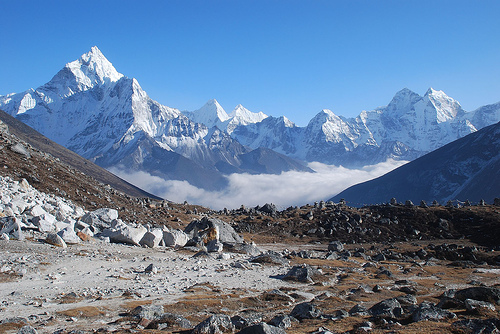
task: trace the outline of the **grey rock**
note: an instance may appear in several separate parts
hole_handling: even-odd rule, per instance
[[[227,244],[243,243],[243,238],[237,234],[235,230],[227,223],[221,220],[213,218],[204,217],[200,220],[196,220],[191,222],[183,231],[192,238],[194,238],[201,234],[200,232],[206,231],[207,229],[214,228],[218,228],[218,240],[224,244],[229,243]]]
[[[67,244],[77,244],[81,243],[82,240],[78,237],[76,233],[72,227],[67,227],[57,233],[64,241]]]
[[[130,314],[135,317],[141,319],[145,319],[152,320],[158,318],[164,313],[164,309],[162,305],[140,305],[142,306],[138,306],[131,311]]]
[[[25,146],[20,143],[16,143],[10,147],[11,151],[12,151],[21,155],[25,156],[26,158],[30,158],[31,156],[31,155]]]
[[[329,243],[328,247],[328,251],[338,252],[342,252],[344,250],[344,246],[343,246],[342,242],[338,241],[333,241]]]
[[[147,230],[144,226],[140,225],[136,227],[131,226],[124,223],[119,220],[115,220],[110,228],[105,229],[102,233],[102,237],[109,237],[112,242],[121,243],[125,243],[134,245],[139,246],[142,239]]]
[[[427,302],[422,302],[419,306],[412,314],[412,320],[415,322],[426,320],[434,320],[451,319],[456,318],[456,314],[447,310],[442,309],[431,303]]]
[[[293,309],[289,315],[293,317],[300,320],[305,319],[310,319],[319,318],[322,314],[320,310],[313,304],[308,302],[302,302],[304,303],[297,304]]]
[[[283,265],[288,263],[289,262],[285,259],[278,253],[271,251],[266,252],[268,253],[264,253],[254,257],[249,260],[250,262],[259,263],[263,263],[276,264]]]
[[[97,228],[101,230],[111,227],[111,223],[118,218],[118,211],[114,209],[108,208],[103,208],[87,213],[81,217],[82,221]]]
[[[146,246],[150,248],[157,248],[164,237],[163,229],[155,228],[151,230],[146,232],[143,237],[139,243],[142,246]]]
[[[496,309],[494,305],[492,303],[481,301],[470,299],[466,299],[464,303],[466,308],[469,312],[481,314],[482,313],[490,311],[495,311]]]
[[[189,239],[189,236],[184,232],[180,230],[172,230],[170,231],[164,231],[163,234],[163,239],[165,243],[166,246],[171,247],[184,247],[187,243]]]
[[[29,325],[28,325],[21,327],[17,332],[17,334],[38,334],[37,330],[33,327]]]
[[[55,232],[56,230],[56,218],[52,215],[49,213],[44,213],[39,216],[35,217],[32,218],[32,223],[37,227],[40,232]]]
[[[67,244],[66,243],[58,234],[54,233],[48,233],[45,240],[48,243],[52,245],[64,248],[67,248]]]
[[[278,289],[273,289],[273,290],[263,293],[263,299],[266,301],[279,301],[283,302],[294,303],[295,299],[289,295],[282,291]]]
[[[163,330],[167,328],[175,327],[186,328],[191,328],[192,326],[191,322],[182,316],[180,315],[169,313],[164,313],[155,318],[147,327],[147,329],[158,329]]]
[[[196,325],[192,332],[190,333],[194,334],[216,334],[228,332],[234,332],[235,329],[230,317],[227,315],[213,315]]]
[[[18,218],[14,217],[4,217],[0,218],[0,234],[4,234],[8,235],[9,239],[24,240],[24,235],[21,228],[21,223]]]
[[[261,323],[250,326],[245,328],[238,332],[238,333],[243,334],[286,334],[285,330],[281,328],[266,324],[266,323],[261,322]]]
[[[230,318],[235,328],[239,330],[240,329],[257,324],[261,322],[262,322],[262,315],[259,313],[252,313],[248,314],[244,315],[246,316],[236,315]]]
[[[219,253],[223,251],[223,244],[220,242],[216,240],[212,240],[208,242],[206,246],[208,252],[214,252]]]
[[[471,299],[480,301],[484,301],[497,304],[500,304],[500,289],[491,287],[472,287],[456,291],[454,295],[454,298],[464,301],[467,299]]]
[[[362,305],[358,304],[354,306],[349,310],[349,314],[352,316],[356,316],[357,315],[361,316],[365,316],[369,315],[367,308]]]
[[[491,318],[489,319],[468,319],[457,321],[453,323],[453,327],[455,327],[461,330],[466,333],[481,334],[496,334],[500,333],[500,319]]]
[[[387,299],[380,302],[374,305],[369,309],[369,313],[373,316],[383,318],[400,318],[403,314],[403,310],[400,303],[394,298],[390,298],[392,299]]]
[[[325,280],[323,273],[316,269],[306,264],[304,265],[297,265],[291,268],[288,272],[283,278],[283,280],[289,280],[301,282],[306,283],[314,283],[320,281]]]
[[[277,315],[269,321],[270,325],[284,329],[291,327],[293,322],[297,322],[299,321],[295,318],[288,315]]]

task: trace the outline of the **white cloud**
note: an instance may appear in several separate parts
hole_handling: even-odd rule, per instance
[[[299,172],[295,171],[285,172],[279,175],[267,174],[252,175],[248,174],[232,174],[228,176],[229,186],[221,191],[208,191],[193,186],[185,181],[164,180],[144,172],[127,173],[122,170],[113,167],[110,171],[131,183],[151,193],[174,202],[182,202],[187,201],[193,204],[198,204],[215,209],[230,208],[237,208],[243,205],[250,207],[267,203],[273,203],[282,208],[294,205],[301,205],[330,198],[350,186],[362,182],[378,177],[406,163],[406,161],[387,160],[386,162],[364,167],[360,169],[348,169],[341,166],[335,166],[314,162],[307,165],[317,173]]]

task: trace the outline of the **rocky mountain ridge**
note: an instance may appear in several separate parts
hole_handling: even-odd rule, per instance
[[[337,202],[342,198],[357,206],[379,203],[386,203],[393,197],[418,203],[422,201],[429,203],[436,201],[442,203],[459,199],[461,202],[486,200],[491,203],[496,198],[500,198],[500,123],[496,123],[457,140],[400,167],[378,178],[351,187],[330,199]]]
[[[227,170],[234,172],[252,172],[252,168],[248,169],[239,156],[252,151],[230,137],[228,133],[190,120],[176,109],[164,106],[151,99],[135,80],[118,73],[96,46],[77,60],[69,63],[46,84],[35,90],[0,97],[0,108],[24,122],[58,143],[103,167],[119,167],[127,172],[144,171],[165,179],[186,180],[196,186],[208,189],[220,189],[227,183],[222,174]],[[232,117],[230,125],[252,122],[252,114],[239,105]],[[309,170],[292,159],[271,152],[284,163],[278,167],[278,172],[294,169]]]

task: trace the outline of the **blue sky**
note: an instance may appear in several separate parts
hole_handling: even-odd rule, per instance
[[[48,1],[0,0],[0,95],[38,87],[50,80],[65,63],[73,61],[96,44],[121,74],[136,78],[147,93],[160,103],[183,110],[194,110],[215,97],[229,113],[239,103],[255,112],[261,111],[274,116],[285,115],[299,125],[304,125],[323,108],[330,109],[340,116],[353,117],[363,110],[370,110],[388,103],[396,92],[406,87],[422,95],[430,87],[442,90],[459,101],[467,111],[483,105],[500,101],[500,1],[426,1],[422,0],[366,1],[225,0],[181,1]]]

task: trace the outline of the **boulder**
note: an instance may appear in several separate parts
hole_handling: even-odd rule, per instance
[[[64,248],[67,248],[67,244],[66,243],[58,234],[54,233],[50,233],[48,234],[47,235],[45,241],[50,244],[56,246]]]
[[[133,316],[139,319],[145,319],[152,320],[157,318],[163,315],[164,311],[164,309],[162,305],[140,305],[133,309],[130,313]]]
[[[67,244],[79,244],[82,240],[76,233],[72,227],[68,226],[57,233],[66,243]]]
[[[466,299],[464,303],[467,310],[472,313],[481,314],[487,313],[491,311],[495,312],[496,308],[492,303],[481,301],[470,299]]]
[[[385,318],[399,318],[403,315],[403,310],[400,303],[394,298],[390,298],[392,299],[387,299],[380,302],[374,305],[368,310],[371,315],[376,317]]]
[[[412,320],[415,322],[426,320],[430,320],[432,321],[446,319],[451,319],[456,318],[456,314],[447,310],[442,309],[431,303],[427,302],[422,302],[419,306],[412,314]]]
[[[344,250],[344,246],[343,246],[342,242],[338,241],[333,241],[329,243],[328,247],[328,251],[337,252],[342,252]]]
[[[187,243],[189,239],[189,237],[187,234],[180,230],[173,230],[169,231],[163,231],[163,239],[164,241],[166,246],[173,247],[184,247]]]
[[[302,302],[304,303],[297,304],[293,309],[290,314],[290,316],[300,320],[307,319],[312,319],[319,318],[321,315],[321,311],[313,304],[309,302]]]
[[[159,228],[155,228],[148,231],[146,232],[140,242],[141,247],[142,246],[146,246],[150,248],[154,248],[158,247],[164,236],[163,234],[163,230]]]
[[[37,227],[40,232],[55,232],[57,228],[56,225],[56,218],[52,215],[49,213],[44,213],[39,216],[38,216],[32,218],[32,223]]]
[[[107,228],[102,232],[101,236],[109,238],[111,242],[121,243],[125,243],[139,246],[142,239],[147,230],[144,226],[140,225],[136,227],[131,226],[124,223],[120,220],[114,220],[111,228]]]
[[[276,264],[283,265],[288,263],[288,261],[282,257],[279,253],[271,251],[266,252],[268,253],[264,253],[254,257],[249,260],[250,262],[257,263],[263,263]]]
[[[169,313],[164,313],[154,319],[147,327],[147,329],[156,329],[163,330],[167,328],[177,327],[182,328],[191,328],[192,326],[191,322],[182,316],[180,315]]]
[[[301,282],[306,283],[314,283],[320,281],[324,281],[325,277],[321,271],[306,264],[302,265],[297,265],[291,268],[288,272],[283,278],[283,280],[289,280]]]
[[[192,330],[191,334],[214,334],[225,333],[229,332],[232,333],[235,329],[230,317],[227,315],[213,315],[200,323]]]
[[[4,217],[0,218],[0,234],[5,234],[7,235],[9,239],[24,240],[24,235],[21,228],[21,223],[18,218],[14,217]]]
[[[285,330],[281,328],[266,324],[262,322],[248,327],[246,327],[237,333],[244,334],[286,334]]]
[[[118,218],[118,211],[114,209],[106,208],[102,208],[91,212],[87,213],[80,218],[83,222],[103,230],[110,227],[112,222]]]
[[[455,327],[465,333],[479,333],[483,334],[492,333],[500,333],[500,319],[491,318],[489,319],[468,319],[457,321],[453,323],[453,327]]]
[[[460,290],[459,290],[454,293],[454,298],[459,299],[457,300],[465,301],[466,299],[470,299],[479,301],[483,301],[498,304],[496,305],[500,304],[500,289],[492,287],[472,287]]]
[[[238,235],[234,229],[227,223],[221,220],[213,218],[204,217],[200,220],[194,220],[185,228],[184,232],[189,235],[191,239],[201,238],[201,240],[205,239],[205,243],[213,239],[209,235],[211,231],[217,231],[218,233],[215,239],[216,239],[224,244],[230,244],[241,243],[244,241],[242,237]]]
[[[284,329],[291,327],[293,322],[298,322],[298,320],[288,315],[277,315],[269,321],[270,325]]]
[[[28,325],[21,327],[17,332],[17,334],[38,334],[37,330],[33,327],[29,325]]]

